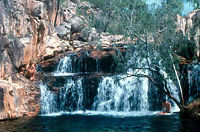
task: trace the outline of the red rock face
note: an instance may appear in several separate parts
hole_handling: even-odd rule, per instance
[[[197,9],[192,12],[188,13],[189,14],[185,17],[182,17],[178,15],[177,16],[177,31],[181,32],[184,35],[188,35],[190,40],[194,41],[196,45],[197,49],[196,50],[196,56],[199,57],[200,57],[200,51],[198,50],[200,41],[199,43],[200,29],[200,9]]]
[[[18,117],[27,116],[35,116],[38,114],[40,106],[39,103],[40,98],[40,94],[39,90],[36,86],[26,83],[22,84],[18,83],[11,83],[7,81],[0,81],[0,120],[11,119],[20,118]]]
[[[41,2],[34,0],[19,0],[17,1],[8,1],[4,2],[0,1],[0,120],[11,119],[20,117],[25,116],[33,116],[38,114],[40,105],[39,101],[40,91],[31,81],[27,80],[19,80],[20,76],[18,76],[18,68],[24,64],[28,64],[31,59],[37,61],[44,54],[47,34],[51,28],[48,29],[47,26],[49,24],[47,12],[46,7],[43,2]]]

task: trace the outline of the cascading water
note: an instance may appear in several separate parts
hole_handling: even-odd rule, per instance
[[[179,100],[180,102],[178,89],[171,80],[168,80],[168,86],[170,87],[170,91],[175,98],[178,99],[178,102]],[[173,105],[172,110],[172,111],[176,112],[181,110],[179,108],[174,101],[172,101],[172,107]],[[167,100],[170,100],[168,97]],[[166,95],[166,97],[167,97],[167,96]]]
[[[48,89],[47,85],[43,84],[40,84],[41,94],[41,112],[42,114],[46,114],[58,112],[57,107],[56,95],[52,92],[49,90]]]
[[[99,85],[98,91],[98,95],[96,97],[95,101],[93,105],[94,110],[101,111],[127,111],[125,112],[132,111],[148,111],[148,98],[147,94],[148,90],[148,80],[146,79],[140,79],[132,77],[129,77],[125,79],[122,79],[116,82],[114,81],[120,78],[123,78],[123,76],[116,76],[114,77],[104,77]]]
[[[55,76],[59,76],[64,75],[72,74],[72,59],[68,56],[64,57],[64,58],[60,60],[59,64],[58,64],[56,72],[54,74]]]
[[[83,97],[82,85],[81,78],[74,79],[72,78],[66,78],[63,87],[59,89],[58,93],[50,91],[48,88],[49,87],[45,84],[41,84],[40,86],[41,90],[41,113],[44,114],[48,114],[57,112],[62,111],[68,111],[81,110],[83,109],[82,105]],[[71,58],[67,56],[60,60],[57,69],[54,73],[54,76],[73,75],[72,70],[72,60]]]
[[[200,64],[194,64],[190,66],[188,71],[188,75],[189,91],[189,102],[191,101],[195,98],[199,97],[200,95],[200,71],[199,73],[200,69]]]
[[[71,79],[66,79],[66,81],[64,87],[60,89],[59,94],[59,105],[60,103],[59,107],[60,111],[72,111],[83,110],[83,105],[82,107],[83,101],[83,96],[82,83],[81,78],[77,79],[74,79],[74,80],[70,78]]]
[[[144,114],[149,112],[149,90],[152,87],[149,87],[149,82],[147,78],[128,77],[125,75],[118,75],[107,77],[101,77],[100,81],[99,81],[97,86],[90,89],[88,89],[85,80],[92,80],[92,78],[82,77],[73,76],[74,75],[73,71],[77,71],[73,69],[78,67],[75,64],[73,68],[74,61],[78,62],[80,66],[84,66],[84,69],[87,70],[87,64],[83,64],[82,58],[80,62],[75,58],[73,61],[72,57],[68,56],[62,59],[61,59],[58,65],[56,70],[53,75],[56,77],[63,76],[67,76],[64,81],[63,86],[59,88],[56,92],[51,91],[46,84],[41,84],[41,105],[42,103],[41,110],[41,114],[49,114],[57,112],[68,112],[83,111],[88,110],[94,113],[102,112],[111,113],[121,112],[126,113],[131,113],[131,115],[135,115],[131,112],[137,112],[135,113],[141,112]],[[172,91],[172,94],[178,97],[177,87],[173,83],[169,81],[170,86]],[[96,65],[95,65],[97,72],[101,69],[100,65],[98,60],[96,60]],[[144,74],[148,74],[147,72],[143,71],[138,71]],[[127,73],[133,72],[130,68]],[[175,110],[177,106],[173,104]],[[69,77],[68,74],[73,75]],[[131,59],[128,63],[131,63]]]

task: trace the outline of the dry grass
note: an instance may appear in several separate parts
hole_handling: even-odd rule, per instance
[[[200,99],[196,99],[198,100],[195,100],[189,104],[189,105],[185,107],[187,112],[191,117],[195,118],[199,118],[200,120]]]

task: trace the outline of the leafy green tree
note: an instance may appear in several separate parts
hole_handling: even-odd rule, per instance
[[[182,109],[185,103],[183,98],[182,87],[180,82],[178,70],[179,68],[179,53],[181,50],[181,45],[182,39],[188,39],[187,36],[183,37],[182,35],[177,33],[176,28],[176,15],[181,14],[182,10],[183,2],[176,0],[163,0],[159,6],[149,8],[145,0],[113,0],[109,1],[103,0],[92,1],[88,0],[99,8],[103,10],[103,13],[108,14],[113,11],[112,17],[104,15],[110,23],[106,26],[107,31],[113,34],[122,34],[129,37],[133,40],[138,40],[127,50],[131,50],[127,54],[125,58],[116,56],[117,60],[116,64],[120,67],[131,57],[136,58],[131,61],[133,61],[131,67],[134,71],[133,74],[127,76],[145,77],[149,78],[149,80],[159,88],[170,98],[175,101],[178,106]],[[172,80],[180,89],[181,97],[181,102],[171,94],[168,82],[168,80]],[[155,73],[160,76],[160,82],[157,82],[151,75]],[[138,70],[146,70],[151,74],[144,74],[138,73]],[[129,68],[127,65],[127,68],[123,68],[124,71]],[[164,85],[159,85],[162,83]]]
[[[190,2],[194,5],[195,10],[196,9],[200,9],[200,1],[198,0],[186,0]]]

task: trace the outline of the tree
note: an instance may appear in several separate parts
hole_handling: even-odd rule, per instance
[[[57,0],[57,4],[56,13],[54,24],[55,27],[57,23],[57,21],[58,14],[60,7],[60,1],[62,0]]]
[[[195,10],[196,9],[199,9],[200,7],[200,1],[198,0],[186,0],[190,2],[194,5]]]
[[[56,2],[57,5],[56,10],[56,14],[54,24],[55,27],[57,23],[58,14],[60,9],[61,4],[65,1],[63,0],[57,0],[57,4]]]
[[[156,73],[161,76],[160,81],[163,82],[164,86],[160,85],[160,82],[157,82],[149,75],[134,74],[133,76],[142,77],[146,77],[165,93],[171,99],[176,102],[180,109],[182,109],[184,105],[184,101],[183,97],[182,88],[176,67],[178,67],[178,62],[179,62],[176,57],[176,51],[174,51],[174,47],[175,47],[180,44],[175,42],[178,42],[180,38],[177,34],[175,22],[176,20],[175,16],[176,14],[181,12],[181,8],[177,8],[175,7],[181,5],[181,3],[177,3],[177,1],[169,0],[162,2],[162,3],[161,7],[159,7],[155,10],[151,16],[154,19],[151,21],[145,20],[146,18],[142,18],[144,22],[141,24],[147,24],[151,26],[151,28],[143,26],[143,25],[135,27],[133,22],[132,26],[128,27],[129,31],[133,37],[135,37],[139,39],[137,43],[137,44],[141,45],[141,49],[137,51],[141,51],[142,56],[137,56],[137,58],[139,57],[146,60],[146,64],[144,64],[148,66],[144,66],[137,68],[136,69],[136,70],[141,69],[143,69]],[[181,102],[178,101],[170,92],[170,90],[167,81],[169,79],[174,81],[180,88],[181,98]],[[148,41],[148,37],[153,37],[153,41],[149,42]],[[167,73],[167,76],[164,75],[164,73]],[[138,34],[138,27],[140,32]],[[151,23],[146,23],[146,21]],[[145,11],[144,14],[146,14]]]
[[[127,69],[131,67],[135,73],[127,76],[143,77],[147,78],[155,85],[159,88],[170,98],[178,105],[181,110],[184,106],[184,102],[182,90],[178,73],[179,66],[179,62],[177,52],[177,47],[181,47],[179,43],[183,37],[176,32],[176,15],[181,14],[182,8],[182,2],[175,0],[165,0],[161,2],[161,5],[150,10],[145,0],[126,0],[118,1],[113,1],[112,5],[110,8],[115,13],[113,17],[116,18],[107,26],[108,31],[114,34],[122,34],[129,37],[133,40],[137,40],[136,44],[133,44],[132,47],[129,47],[130,52],[127,52],[126,58],[117,57],[116,56],[117,60],[116,64],[120,67],[125,61],[131,57],[135,57],[133,64],[129,67],[125,68]],[[168,80],[172,80],[180,88],[181,98],[181,102],[177,99],[171,94],[170,89],[168,85]],[[160,75],[160,82],[156,82],[153,77],[149,74],[142,74],[137,71],[139,70],[145,70],[152,74],[156,73],[156,74]],[[102,1],[101,8],[105,8],[103,4],[109,4],[105,1]],[[159,85],[161,81],[163,85]],[[140,63],[144,61],[146,63]]]

